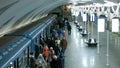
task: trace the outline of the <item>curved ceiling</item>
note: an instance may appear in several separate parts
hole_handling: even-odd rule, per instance
[[[17,21],[23,17],[24,17],[23,21],[22,22],[18,21],[20,22],[19,24],[21,23],[22,25],[26,24],[23,22],[30,22],[33,18],[34,16],[34,18],[39,17],[36,15],[41,15],[41,16],[48,13],[49,11],[57,7],[62,4],[62,1],[60,0],[56,1],[58,0],[1,0],[0,3],[0,7],[1,5],[0,9],[5,9],[6,7],[7,6],[11,4],[13,4],[13,5],[6,9],[0,16],[0,35],[1,35],[9,31],[11,31],[9,30],[13,28],[12,27],[16,22],[18,23]]]
[[[61,5],[68,3],[78,3],[83,4],[81,3],[86,3],[86,4],[90,2],[91,3],[98,2],[102,3],[105,1],[103,0],[0,0],[0,35],[2,35],[10,31],[14,25],[15,26],[17,24],[22,25],[26,24],[26,22],[28,23],[32,21],[32,20],[39,19],[40,16],[45,15],[48,13],[52,10]],[[120,0],[115,0],[118,1]]]

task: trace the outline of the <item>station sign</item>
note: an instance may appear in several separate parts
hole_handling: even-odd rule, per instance
[[[112,32],[119,32],[119,18],[113,18],[112,21]]]

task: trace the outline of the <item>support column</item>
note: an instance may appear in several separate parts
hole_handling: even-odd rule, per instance
[[[119,47],[119,37],[117,37],[117,47]]]
[[[117,38],[115,36],[115,46],[117,46]]]
[[[106,64],[108,67],[109,63],[109,31],[107,29],[107,50],[106,48],[107,51],[106,56],[107,60]]]

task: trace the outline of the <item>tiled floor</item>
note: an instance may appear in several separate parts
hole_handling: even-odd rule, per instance
[[[98,55],[97,51],[97,47],[89,47],[84,43],[85,39],[83,39],[81,35],[80,34],[80,33],[76,28],[74,24],[72,24],[72,34],[67,36],[68,44],[68,46],[65,53],[65,68],[120,68],[120,53],[118,51],[120,50],[116,50],[114,46],[113,48],[114,43],[113,39],[112,41],[110,41],[109,45],[110,43],[109,50],[109,55],[108,60],[109,66],[105,65],[107,64],[107,58],[106,53],[107,55],[107,51],[106,48],[107,50],[106,38],[106,36],[107,38],[106,33],[100,33],[100,52]],[[97,30],[95,26],[94,27],[94,37],[97,38]],[[83,26],[83,23],[79,23],[82,24]]]

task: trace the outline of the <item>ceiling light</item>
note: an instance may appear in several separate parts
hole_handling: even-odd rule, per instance
[[[73,1],[73,5],[76,5],[78,3],[74,2]]]

